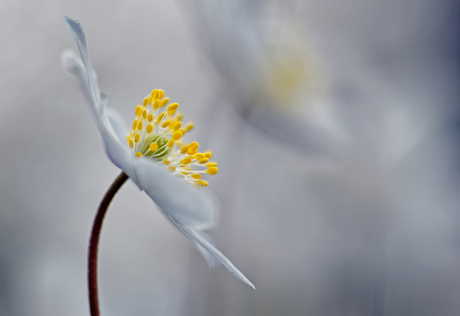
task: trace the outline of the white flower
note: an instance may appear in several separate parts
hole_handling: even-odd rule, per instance
[[[105,147],[106,154],[113,163],[127,174],[131,180],[155,202],[167,217],[202,253],[211,267],[221,263],[236,277],[253,288],[253,284],[218,250],[211,243],[209,237],[198,231],[216,226],[218,211],[218,202],[210,193],[196,188],[196,186],[207,186],[207,182],[200,179],[203,173],[217,174],[217,164],[208,161],[212,153],[197,153],[198,144],[194,142],[188,145],[181,145],[180,138],[194,126],[190,124],[181,130],[181,114],[176,113],[177,103],[172,104],[162,113],[158,113],[168,102],[162,90],[155,90],[144,100],[143,105],[136,108],[136,117],[131,132],[117,113],[107,107],[108,97],[100,92],[96,76],[90,62],[85,34],[78,20],[66,17],[65,20],[75,37],[81,56],[81,61],[71,52],[64,52],[62,61],[67,71],[77,76],[83,93],[88,102]]]
[[[287,13],[283,5],[275,4],[271,1],[261,1],[193,0],[202,48],[208,53],[209,58],[224,80],[225,89],[242,118],[266,136],[303,152],[320,152],[324,154],[336,154],[337,142],[335,131],[331,130],[331,122],[330,109],[326,95],[326,84],[319,65],[319,60],[308,43],[301,22],[292,15]]]

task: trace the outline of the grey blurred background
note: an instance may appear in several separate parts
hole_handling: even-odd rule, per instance
[[[219,247],[258,287],[255,292],[222,269],[210,270],[189,242],[165,220],[151,200],[130,182],[117,194],[106,219],[100,247],[100,295],[102,315],[460,315],[460,224],[458,184],[459,82],[459,3],[455,1],[406,0],[250,1],[5,1],[0,1],[0,145],[0,208],[0,315],[88,315],[86,280],[86,249],[93,217],[101,197],[120,171],[107,160],[90,114],[74,78],[62,71],[60,53],[77,47],[61,16],[79,18],[88,36],[90,55],[102,90],[111,96],[111,106],[131,122],[135,106],[154,88],[164,89],[171,100],[180,103],[186,119],[197,123],[189,140],[197,140],[206,148],[212,148],[221,169],[209,186],[222,202],[221,226],[210,233]],[[314,56],[305,63],[316,70],[276,77],[271,66],[298,49]],[[277,100],[277,86],[306,77],[294,98],[289,96],[290,83]]]

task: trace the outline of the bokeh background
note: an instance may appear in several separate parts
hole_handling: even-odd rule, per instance
[[[154,88],[163,88],[172,101],[179,102],[187,120],[195,121],[196,128],[188,140],[197,140],[206,148],[212,148],[221,170],[210,181],[210,188],[223,204],[219,228],[209,232],[219,247],[258,287],[255,292],[222,269],[211,270],[185,237],[170,225],[147,196],[129,182],[117,195],[106,218],[100,249],[100,297],[102,315],[420,315],[460,315],[460,285],[459,134],[459,2],[454,0],[360,0],[248,1],[212,0],[141,1],[4,1],[0,2],[0,253],[0,315],[88,315],[86,280],[86,249],[93,217],[101,197],[120,171],[105,157],[98,134],[75,79],[62,69],[59,58],[64,50],[77,48],[61,16],[78,17],[87,33],[91,58],[102,90],[111,96],[110,106],[131,122],[135,106]]]

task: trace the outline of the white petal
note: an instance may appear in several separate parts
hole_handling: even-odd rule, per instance
[[[220,261],[216,258],[208,251],[199,244],[199,243],[192,239],[190,239],[195,247],[198,249],[205,259],[208,265],[211,269],[215,268],[220,265]],[[202,232],[198,233],[212,245],[215,246],[215,244],[212,238],[208,235]]]
[[[206,229],[215,226],[217,222],[218,212],[218,202],[211,194],[204,189],[198,189],[187,183],[182,179],[175,177],[164,168],[144,158],[134,158],[133,164],[141,187],[161,209],[164,213],[172,218],[181,226],[199,229]]]
[[[77,19],[73,19],[69,17],[64,17],[66,23],[69,27],[74,35],[79,49],[83,64],[86,70],[86,80],[88,84],[90,95],[93,101],[92,104],[98,112],[101,101],[100,92],[96,77],[94,73],[90,62],[86,38],[84,31]]]
[[[205,256],[206,259],[209,255],[217,259],[221,264],[227,268],[227,270],[244,283],[255,289],[255,287],[244,275],[240,270],[235,267],[231,261],[216,248],[207,240],[192,228],[183,227],[174,221],[171,217],[170,219],[180,231],[196,245],[197,244],[203,248],[197,248],[205,254],[202,250],[204,250],[208,253]]]
[[[129,148],[128,143],[126,139],[126,137],[130,132],[122,117],[115,111],[107,107],[106,108],[106,113],[110,124],[112,129],[121,143],[126,147]],[[106,96],[102,94],[104,99]]]
[[[132,164],[133,158],[125,139],[120,137],[125,125],[114,111],[107,109],[106,105],[108,101],[107,95],[101,95],[99,89],[96,75],[92,68],[89,58],[85,34],[78,21],[65,17],[66,22],[72,31],[79,47],[83,62],[80,61],[74,54],[67,52],[63,53],[62,62],[67,70],[77,76],[83,93],[89,104],[98,129],[102,138],[107,156],[115,165],[121,169],[139,186],[139,182],[137,178]]]

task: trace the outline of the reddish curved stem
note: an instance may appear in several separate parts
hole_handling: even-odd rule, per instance
[[[89,295],[90,311],[92,316],[100,316],[98,295],[97,272],[98,247],[101,229],[102,228],[103,220],[109,205],[116,193],[128,178],[128,177],[123,171],[116,179],[106,193],[100,204],[98,211],[94,220],[89,244],[88,257],[88,283]]]

